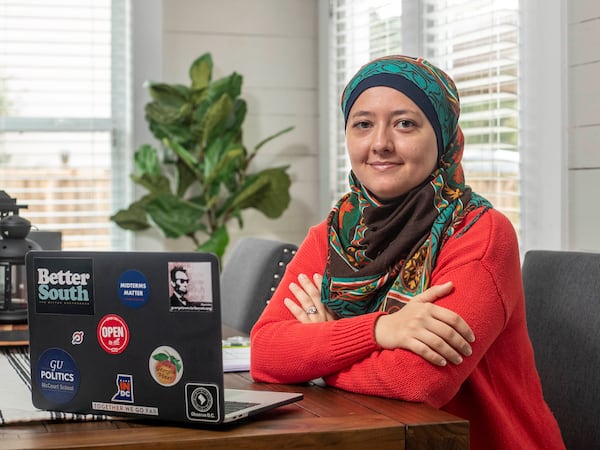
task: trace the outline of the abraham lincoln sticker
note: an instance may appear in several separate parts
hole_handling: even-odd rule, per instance
[[[210,262],[168,262],[169,291],[170,311],[213,311],[213,306],[211,272]]]

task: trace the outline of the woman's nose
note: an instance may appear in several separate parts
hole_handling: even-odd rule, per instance
[[[388,152],[393,150],[393,141],[391,138],[390,130],[384,126],[374,127],[373,139],[371,145],[372,151],[377,152]]]

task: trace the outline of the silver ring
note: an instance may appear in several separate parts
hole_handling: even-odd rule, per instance
[[[318,312],[317,308],[313,305],[306,310],[306,314],[310,315],[312,314],[316,314]]]

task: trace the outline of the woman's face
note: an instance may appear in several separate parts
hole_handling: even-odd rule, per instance
[[[436,136],[432,125],[418,106],[404,94],[392,88],[379,86],[370,88],[361,93],[350,110],[346,131],[346,143],[353,172],[364,186],[381,201],[390,200],[405,194],[423,182],[437,167],[437,159],[438,153]]]

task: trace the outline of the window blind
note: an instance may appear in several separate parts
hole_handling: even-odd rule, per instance
[[[62,230],[64,249],[107,249],[121,246],[123,237],[110,223],[109,216],[115,209],[114,198],[123,188],[123,170],[114,165],[122,159],[127,117],[117,115],[113,99],[123,97],[126,73],[126,2],[105,0],[0,0],[0,188],[29,208],[19,212],[39,230]]]
[[[339,99],[345,84],[360,66],[369,60],[379,56],[398,53],[425,57],[448,72],[456,82],[461,98],[461,126],[465,135],[465,149],[463,161],[467,182],[474,190],[487,198],[509,217],[516,229],[520,230],[519,120],[518,90],[519,70],[519,1],[481,0],[426,0],[401,2],[381,0],[333,0],[330,4],[330,52],[332,63],[329,91],[331,96],[329,113],[332,178],[330,185],[331,202],[335,201],[348,189],[347,180],[349,165],[346,155],[343,123],[339,109]]]

